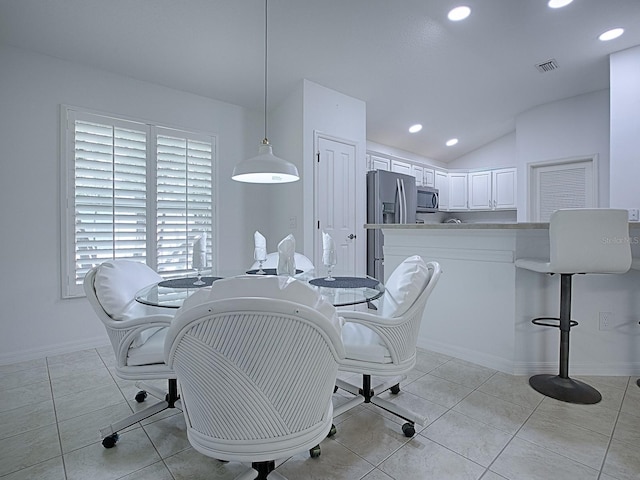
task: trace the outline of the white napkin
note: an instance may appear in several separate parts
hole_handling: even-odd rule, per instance
[[[291,233],[278,243],[278,258],[277,275],[287,275],[291,276],[295,275],[296,268],[295,265],[295,239]]]
[[[323,265],[332,265],[335,261],[335,243],[333,239],[330,234],[324,232],[322,233],[323,245]]]
[[[254,253],[254,260],[265,259],[267,254],[266,245],[266,240],[264,236],[260,232],[256,231],[254,234],[254,246],[255,244]]]
[[[192,256],[192,269],[202,269],[206,267],[206,243],[207,235],[204,231],[194,238],[194,242]]]

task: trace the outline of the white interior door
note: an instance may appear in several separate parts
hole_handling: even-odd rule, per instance
[[[324,273],[322,261],[322,232],[330,233],[336,245],[337,265],[334,271],[339,274],[354,275],[358,272],[358,255],[363,258],[365,233],[361,225],[356,229],[357,212],[356,197],[357,172],[356,144],[318,134],[316,138],[317,153],[315,178],[316,189],[315,202],[316,220],[314,240],[314,266]]]

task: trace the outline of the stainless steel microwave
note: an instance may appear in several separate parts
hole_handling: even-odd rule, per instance
[[[417,207],[416,209],[417,213],[429,213],[438,212],[439,208],[439,190],[435,188],[430,187],[426,187],[418,186],[417,189]]]

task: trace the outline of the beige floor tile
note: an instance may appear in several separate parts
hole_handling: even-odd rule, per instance
[[[481,480],[506,480],[505,477],[499,475],[494,472],[490,471],[487,471],[481,478]]]
[[[157,463],[141,469],[123,477],[118,480],[173,480],[173,477],[168,469],[164,463],[165,462],[157,462]]]
[[[489,466],[510,440],[512,436],[478,421],[457,412],[449,411],[424,430],[420,434],[485,467]]]
[[[86,349],[47,357],[47,364],[50,366],[62,364],[76,365],[89,362],[94,362],[100,359],[96,349]]]
[[[441,378],[429,374],[406,386],[404,390],[424,398],[447,408],[451,408],[474,390],[456,383],[450,382]]]
[[[22,434],[0,440],[0,476],[21,470],[61,455],[60,444],[58,438],[58,430],[56,425],[50,425],[36,430],[31,430]]]
[[[321,450],[321,457],[311,458],[306,451],[295,455],[278,467],[277,471],[290,480],[345,480],[360,479],[375,467],[339,443],[331,439],[327,439],[320,444]]]
[[[188,440],[184,415],[180,414],[158,420],[143,427],[146,432],[153,443],[161,458],[166,458],[191,447]]]
[[[636,386],[635,381],[631,381],[625,394],[621,408],[621,411],[633,415],[640,416],[640,387]]]
[[[204,455],[191,448],[163,460],[173,476],[175,480],[232,480],[247,469],[247,466],[236,462],[222,462]]]
[[[401,423],[388,419],[369,409],[365,409],[350,417],[340,424],[336,434],[332,438],[375,466],[394,452],[408,441],[402,432],[400,427]]]
[[[362,480],[394,480],[392,477],[383,472],[378,469],[374,469],[374,470],[367,474]]]
[[[485,367],[480,366],[464,361],[456,359],[452,360],[432,370],[430,374],[474,389],[478,387],[496,373],[496,371]]]
[[[115,480],[158,462],[160,458],[146,434],[141,428],[137,428],[122,436],[115,447],[107,449],[100,444],[93,444],[73,451],[64,455],[65,466],[68,480]]]
[[[24,469],[9,475],[2,477],[2,480],[65,480],[65,473],[61,456],[59,456],[43,462]]]
[[[49,375],[51,379],[58,379],[62,377],[75,375],[88,372],[93,372],[97,370],[103,370],[107,368],[97,354],[93,357],[88,357],[85,359],[76,363],[72,362],[64,363],[55,363],[48,366]]]
[[[492,471],[510,480],[549,480],[553,479],[564,480],[598,480],[598,471],[554,452],[516,437],[507,446],[490,467]]]
[[[479,391],[528,408],[535,408],[543,400],[544,396],[536,391],[529,385],[527,376],[514,376],[498,372],[478,388]]]
[[[42,402],[52,400],[52,395],[51,386],[48,381],[44,381],[9,389],[2,389],[0,392],[0,412],[6,411],[32,404],[36,404]]]
[[[544,416],[535,412],[518,433],[517,437],[551,450],[590,467],[599,470],[604,459],[609,441],[609,437],[566,422]]]
[[[638,447],[630,444],[618,441],[613,439],[609,448],[602,471],[606,474],[611,476],[618,480],[638,480],[640,477],[640,455],[638,455]]]
[[[84,391],[116,384],[108,370],[105,368],[96,369],[56,378],[52,378],[51,383],[54,398],[60,397],[72,394],[76,394]]]
[[[427,373],[441,365],[451,360],[451,357],[433,352],[429,352],[424,350],[417,350],[416,361],[415,369],[422,372]]]
[[[430,479],[463,480],[478,480],[485,471],[483,467],[420,435],[418,435],[380,465],[379,469],[396,479]]]
[[[46,369],[46,358],[41,358],[10,364],[4,365],[0,365],[0,379],[2,379],[3,375],[20,372],[27,370],[40,369]]]
[[[640,417],[638,416],[628,414],[624,412],[620,412],[613,436],[614,439],[620,441],[634,445],[640,449]]]
[[[616,382],[615,379],[620,378],[624,379],[628,377],[612,377],[590,376],[580,376],[575,378],[580,380],[597,389],[602,394],[602,400],[597,405],[617,411],[620,410],[625,392],[625,386],[620,387],[622,382]]]
[[[453,407],[453,410],[473,418],[486,424],[510,434],[515,434],[533,412],[533,407],[524,407],[495,397],[479,391],[474,391],[459,403]]]
[[[402,390],[397,394],[393,394],[389,392],[385,392],[378,397],[391,402],[410,411],[421,415],[427,419],[426,425],[416,425],[415,431],[418,432],[442,416],[448,410],[444,407],[424,398],[404,390]],[[403,423],[405,421],[394,415],[372,404],[368,404],[367,407],[384,416],[392,420]]]
[[[96,444],[102,441],[102,437],[99,433],[100,429],[127,417],[133,413],[126,402],[122,401],[121,403],[96,410],[86,414],[74,417],[70,419],[59,422],[59,430],[63,453],[67,453],[72,451],[92,444]],[[134,424],[133,428],[139,427],[139,424]],[[122,435],[126,430],[118,432]]]
[[[56,413],[58,421],[62,421],[91,412],[102,409],[109,406],[118,404],[122,402],[124,398],[120,390],[114,384],[60,397],[54,398]]]
[[[9,371],[8,373],[0,374],[0,383],[3,387],[3,389],[12,389],[26,386],[38,383],[49,382],[49,375],[46,365],[26,370]]]
[[[550,418],[554,418],[600,433],[604,435],[611,436],[618,414],[618,410],[609,409],[601,403],[590,405],[585,405],[573,404],[546,397],[536,409],[536,413]]]
[[[26,405],[9,411],[0,413],[0,438],[5,438],[40,428],[47,425],[55,425],[56,421],[52,399],[35,404]]]

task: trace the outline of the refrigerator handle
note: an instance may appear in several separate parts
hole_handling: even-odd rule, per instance
[[[404,200],[403,189],[403,184],[401,179],[397,177],[396,182],[399,212],[399,224],[405,223],[404,220],[405,213],[404,212],[404,205],[403,198]]]
[[[402,196],[402,209],[401,207],[402,216],[401,223],[406,224],[407,222],[407,210],[406,193],[404,181],[403,179],[400,179]]]

